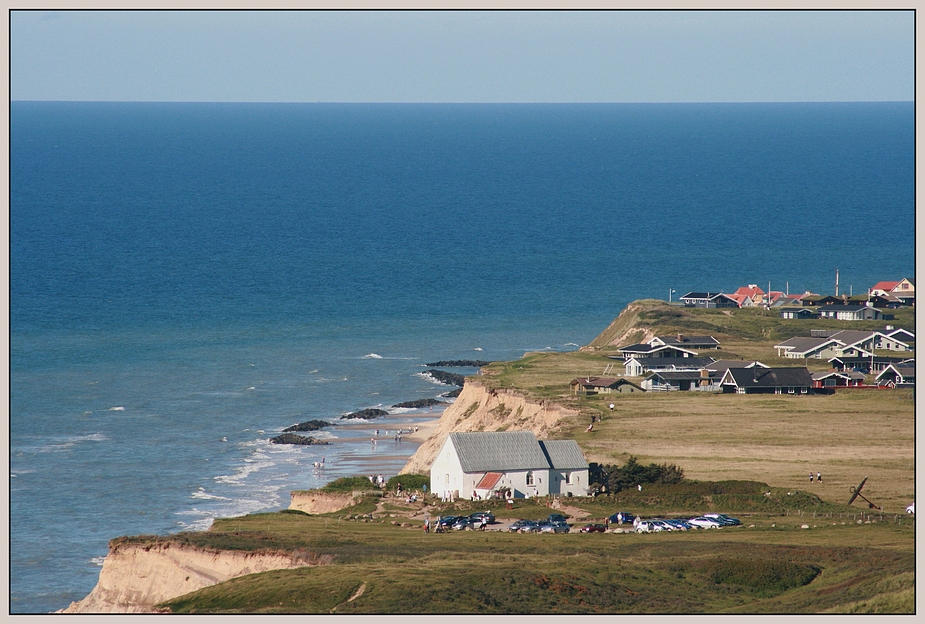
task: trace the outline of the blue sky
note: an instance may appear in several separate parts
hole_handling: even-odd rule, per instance
[[[914,14],[910,11],[805,11],[405,12],[401,11],[211,12],[160,11],[48,12],[13,11],[10,16],[10,96],[14,100],[326,102],[633,102],[874,101],[914,99]]]

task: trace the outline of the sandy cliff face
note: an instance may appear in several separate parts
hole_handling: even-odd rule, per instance
[[[271,570],[324,564],[329,562],[315,557],[308,553],[251,553],[228,551],[211,551],[165,543],[160,545],[119,544],[113,547],[104,562],[98,583],[88,596],[60,612],[67,613],[151,613],[155,604],[238,576]]]
[[[317,514],[330,513],[341,510],[354,504],[357,497],[353,494],[345,494],[323,493],[313,490],[305,491],[294,491],[290,493],[291,497],[289,509],[299,510],[311,514]]]
[[[523,396],[511,390],[496,390],[486,388],[474,380],[467,380],[461,393],[454,403],[445,410],[433,435],[419,447],[402,470],[403,474],[411,473],[428,474],[432,463],[450,432],[513,430],[530,430],[539,438],[548,438],[551,433],[558,430],[560,421],[567,416],[577,415],[576,411],[565,408],[553,403],[529,401]]]

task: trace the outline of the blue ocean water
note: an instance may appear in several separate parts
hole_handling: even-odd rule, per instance
[[[373,429],[406,426],[433,416],[418,409],[354,429],[332,428],[329,446],[296,448],[269,444],[267,439],[292,423],[437,395],[449,389],[420,376],[426,362],[442,359],[513,359],[530,350],[567,350],[588,343],[633,299],[758,284],[792,292],[832,292],[837,268],[842,289],[862,292],[879,280],[914,276],[914,103],[543,105],[188,104],[12,102],[10,125],[10,286],[11,356],[10,479],[11,613],[36,613],[62,608],[92,590],[110,537],[206,528],[212,518],[286,507],[291,489],[315,487],[344,474],[396,473],[416,447],[408,442],[369,443]]]

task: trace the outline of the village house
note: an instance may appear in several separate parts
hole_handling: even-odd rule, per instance
[[[538,440],[531,431],[455,432],[448,435],[431,468],[430,488],[433,493],[450,492],[454,497],[472,500],[511,496],[518,498],[552,495],[587,496],[589,484],[589,466],[576,442],[572,440]]]
[[[645,358],[680,358],[697,356],[696,352],[679,346],[667,344],[656,345],[645,343],[641,343],[617,348],[625,360],[630,357]]]
[[[644,389],[651,391],[694,391],[717,392],[721,390],[720,381],[729,368],[750,368],[754,367],[769,368],[768,366],[756,361],[726,360],[719,360],[706,364],[699,370],[676,370],[654,371],[650,372],[641,384]]]
[[[897,298],[905,305],[914,305],[915,297],[915,285],[913,279],[904,278],[899,281],[881,281],[874,285],[869,291],[871,295],[892,296]]]
[[[862,386],[866,376],[862,373],[854,371],[840,372],[842,371],[830,371],[826,372],[812,373],[813,387],[817,389],[845,387],[858,387]]]
[[[781,308],[780,314],[781,318],[788,319],[812,319],[819,318],[819,313],[809,308],[803,307],[797,308]]]
[[[711,336],[688,336],[680,333],[675,336],[656,336],[649,340],[647,344],[657,347],[662,346],[668,346],[679,347],[687,349],[720,349],[720,342]]]
[[[904,363],[890,364],[876,377],[877,385],[884,387],[906,387],[915,385],[915,366],[914,361],[909,361]]]
[[[844,372],[847,371],[855,371],[868,374],[881,372],[888,366],[892,364],[897,364],[909,360],[898,357],[875,356],[871,357],[857,356],[853,357],[843,356],[838,356],[828,360],[833,370]]]
[[[719,308],[739,307],[738,303],[733,299],[723,293],[703,292],[690,292],[679,299],[688,307]]]
[[[756,394],[810,394],[813,389],[813,379],[807,368],[764,368],[754,367],[749,369],[739,368],[731,368],[726,371],[720,383],[723,393]]]
[[[645,391],[641,387],[623,378],[603,377],[588,376],[573,379],[570,383],[573,396],[583,391],[586,395],[607,394],[615,393],[626,394]]]
[[[800,358],[871,357],[875,350],[912,351],[912,347],[896,337],[911,337],[914,341],[914,334],[905,330],[891,330],[887,333],[875,331],[839,330],[812,330],[813,337],[794,337],[775,345],[779,357]]]
[[[826,305],[819,307],[819,313],[821,318],[827,318],[841,320],[871,320],[892,319],[893,315],[884,313],[880,310],[871,306],[863,305],[852,305],[838,304],[836,305]]]
[[[651,371],[697,371],[715,360],[710,357],[668,357],[650,358],[633,356],[626,360],[624,366],[624,375],[631,377],[641,376]]]

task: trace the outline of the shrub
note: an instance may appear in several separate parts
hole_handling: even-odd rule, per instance
[[[367,490],[374,489],[375,486],[371,483],[368,477],[358,476],[346,477],[339,478],[320,488],[320,491],[332,493],[347,493],[358,490],[362,491]]]
[[[673,464],[650,464],[646,466],[639,464],[636,456],[631,456],[623,466],[592,464],[589,471],[591,483],[600,486],[606,485],[608,492],[615,493],[642,484],[658,483],[663,484],[678,484],[684,479],[683,469]]]
[[[394,476],[387,481],[386,486],[387,490],[392,491],[396,490],[398,483],[401,483],[403,490],[412,491],[418,490],[423,491],[425,487],[429,487],[430,481],[429,475],[415,474],[403,474]]]

